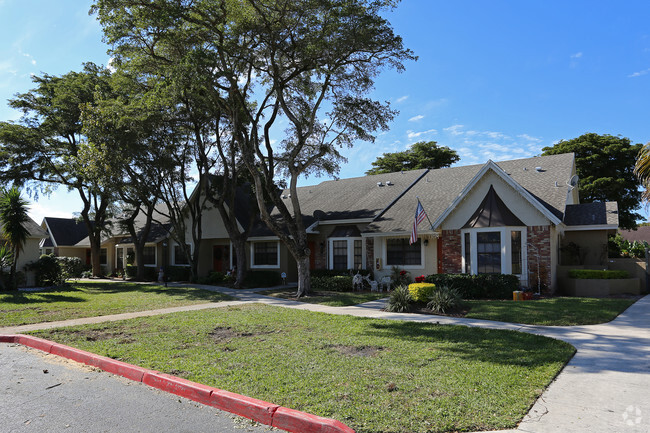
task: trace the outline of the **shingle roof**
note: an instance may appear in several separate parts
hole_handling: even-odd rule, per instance
[[[594,203],[576,204],[567,206],[564,218],[564,223],[568,226],[597,225],[611,225],[618,226],[618,207],[616,202],[596,202]]]
[[[73,246],[83,239],[88,236],[88,231],[85,223],[71,218],[63,218],[45,217],[43,222],[46,222],[50,235],[54,240],[58,246]]]
[[[640,226],[633,230],[621,230],[619,231],[622,237],[626,240],[631,242],[636,241],[645,241],[650,243],[650,226]]]
[[[430,170],[400,201],[400,205],[394,206],[367,228],[369,232],[410,232],[418,196],[431,222],[436,220],[452,203],[461,193],[466,186],[479,172],[484,164]],[[540,204],[548,209],[561,220],[566,205],[567,191],[566,183],[572,175],[574,154],[562,154],[505,161],[496,163],[507,175],[530,193]],[[539,172],[535,167],[542,167]]]
[[[309,226],[318,220],[323,221],[330,221],[344,219],[372,219],[381,213],[391,202],[397,198],[428,170],[417,170],[326,181],[317,185],[297,188],[297,192],[305,226]],[[267,236],[273,233],[262,224],[258,223],[250,236]],[[293,209],[288,189],[282,192],[283,201],[291,213]],[[275,208],[271,215],[276,216],[280,215]]]

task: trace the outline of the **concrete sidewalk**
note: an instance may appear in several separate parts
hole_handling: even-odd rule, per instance
[[[267,289],[241,290],[210,286],[191,285],[204,289],[221,292],[236,297],[238,301],[205,304],[136,313],[132,313],[0,329],[0,334],[16,333],[39,329],[125,319],[150,315],[222,307],[244,303],[257,302],[283,307],[326,313],[383,319],[470,326],[495,329],[505,329],[542,335],[566,341],[577,348],[576,355],[537,401],[517,429],[509,431],[545,433],[550,432],[628,432],[632,433],[650,432],[650,296],[644,297],[613,321],[608,324],[562,327],[535,326],[492,321],[429,315],[391,313],[382,311],[385,301],[381,300],[350,307],[333,307],[276,298],[262,295],[256,292]]]

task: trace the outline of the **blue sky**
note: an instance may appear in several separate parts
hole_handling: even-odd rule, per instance
[[[403,150],[416,141],[432,140],[456,150],[461,157],[461,165],[533,156],[541,153],[542,147],[589,132],[629,137],[634,142],[647,143],[650,139],[648,102],[650,98],[650,1],[611,2],[607,1],[472,1],[404,0],[388,17],[398,33],[419,58],[418,62],[408,62],[404,73],[385,71],[376,82],[375,98],[388,101],[401,112],[391,125],[390,131],[380,134],[375,143],[361,143],[344,153],[350,161],[341,167],[340,177],[362,176],[375,158],[385,152]],[[31,88],[30,74],[58,74],[80,69],[85,60],[105,65],[108,60],[100,26],[88,12],[91,0],[0,0],[0,120],[18,119],[19,114],[6,106],[6,100]],[[49,198],[41,197],[32,206],[32,217],[39,222],[45,216],[69,216],[80,209],[80,199],[60,189]],[[324,179],[309,178],[303,184],[317,183]]]

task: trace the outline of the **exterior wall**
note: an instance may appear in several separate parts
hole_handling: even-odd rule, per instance
[[[462,273],[462,258],[461,253],[462,251],[460,229],[455,230],[443,230],[441,238],[437,241],[442,241],[442,267],[443,273]]]
[[[83,264],[86,265],[86,252],[87,248],[83,248],[61,247],[57,247],[59,248],[54,248],[54,252],[55,256],[62,257],[77,257],[81,259]]]
[[[526,226],[547,225],[549,221],[542,213],[526,200],[500,177],[490,170],[469,192],[462,201],[446,219],[442,224],[442,230],[453,230],[462,228],[476,210],[492,185],[499,196],[508,207]]]
[[[538,271],[539,273],[539,280],[543,291],[546,286],[546,291],[551,293],[555,290],[556,284],[552,277],[552,273],[553,269],[552,262],[551,226],[547,225],[543,226],[538,226],[528,227],[527,235],[528,284],[530,288],[537,288],[538,282]]]
[[[369,237],[365,238],[366,255],[366,269],[372,270],[373,279],[378,280],[385,276],[392,276],[392,266],[386,264],[386,253],[385,240],[394,236],[389,236],[385,237]],[[437,244],[438,240],[429,236],[424,237],[420,236],[422,243],[426,240],[427,244],[422,248],[422,266],[399,266],[400,269],[404,269],[408,271],[412,278],[422,275],[427,275],[437,273]],[[380,263],[380,268],[377,270],[377,259]],[[409,235],[398,236],[407,239]]]
[[[230,249],[230,238],[222,239],[204,239],[201,240],[199,255],[198,272],[198,277],[206,276],[214,270],[213,251],[213,246],[217,245],[226,246]],[[232,254],[234,254],[234,250],[230,252],[229,263],[224,263],[227,269],[230,269],[232,264],[233,259]],[[249,248],[246,252],[247,254],[246,261],[249,261]],[[246,268],[248,268],[246,263]]]
[[[39,245],[42,238],[28,238],[23,248],[18,257],[16,265],[16,269],[25,273],[25,286],[35,286],[35,275],[33,271],[27,271],[24,269],[26,265],[38,260],[40,256]]]
[[[560,252],[562,265],[607,266],[607,230],[590,230],[586,231],[566,231],[561,241],[561,247],[564,249]],[[578,245],[580,249],[572,252],[566,247],[571,243]]]

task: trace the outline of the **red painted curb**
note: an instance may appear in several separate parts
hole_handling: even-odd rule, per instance
[[[267,425],[272,425],[274,415],[280,406],[264,401],[223,390],[215,389],[211,396],[211,401],[210,405],[225,411],[237,414]]]
[[[146,373],[154,373],[153,371],[137,366],[103,356],[93,354],[93,358],[91,358],[87,364],[101,369],[107,372],[122,376],[131,380],[141,382]]]
[[[353,429],[338,421],[291,409],[279,407],[273,417],[272,426],[286,431],[298,433],[302,432],[319,433],[355,433]]]
[[[152,387],[181,396],[210,406],[210,397],[215,388],[189,381],[185,379],[161,373],[151,372],[146,372],[143,378],[142,382]]]
[[[152,387],[184,397],[229,412],[293,433],[356,433],[353,429],[338,421],[283,407],[264,401],[204,385],[174,376],[147,369],[36,337],[25,335],[0,335],[0,343],[17,343],[80,362],[135,381],[142,382]]]

